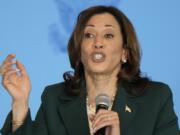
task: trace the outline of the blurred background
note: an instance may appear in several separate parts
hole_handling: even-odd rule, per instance
[[[0,64],[9,53],[14,53],[18,56],[15,58],[19,60],[24,64],[31,79],[32,87],[29,103],[31,110],[33,120],[41,103],[41,95],[45,86],[51,84],[63,81],[62,75],[66,71],[72,70],[70,66],[66,48],[69,37],[75,24],[76,18],[79,12],[85,8],[94,5],[109,5],[116,6],[124,12],[132,22],[136,30],[143,52],[141,68],[142,72],[147,75],[153,80],[163,82],[168,84],[172,90],[173,94],[174,106],[177,115],[180,119],[180,78],[179,80],[180,72],[180,48],[180,7],[180,0],[151,0],[147,1],[141,0],[82,0],[32,0],[28,1],[24,0],[0,0]],[[0,126],[1,128],[7,115],[11,108],[11,98],[5,89],[0,84]]]

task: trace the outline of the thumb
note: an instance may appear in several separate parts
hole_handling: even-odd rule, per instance
[[[26,70],[24,66],[21,62],[17,60],[16,63],[17,68],[20,69],[21,74],[23,75],[27,75]]]

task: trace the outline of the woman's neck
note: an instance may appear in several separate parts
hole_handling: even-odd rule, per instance
[[[103,93],[107,94],[111,99],[114,95],[115,95],[117,87],[117,83],[118,77],[117,79],[117,74],[90,74],[86,72],[85,73],[86,85],[88,94],[89,102],[91,102],[91,103],[95,101],[95,97],[100,94]]]

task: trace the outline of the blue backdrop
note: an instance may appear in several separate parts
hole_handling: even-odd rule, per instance
[[[127,15],[134,25],[141,45],[143,53],[141,69],[146,74],[152,79],[158,81],[162,81],[169,84],[172,90],[174,97],[174,107],[179,119],[180,117],[180,98],[178,97],[180,94],[180,81],[179,77],[180,73],[180,63],[178,59],[180,56],[179,49],[180,51],[180,15],[179,17],[180,9],[180,0],[151,0],[147,1],[141,0],[133,0],[129,1],[123,0],[37,0],[32,0],[28,1],[22,0],[0,0],[0,64],[8,53],[16,53],[17,57],[25,66],[31,79],[32,85],[32,89],[30,97],[30,106],[32,114],[33,120],[40,104],[40,97],[45,86],[51,84],[63,81],[62,74],[66,71],[71,69],[70,67],[66,50],[67,41],[74,26],[77,14],[83,9],[92,5],[102,4],[105,5],[113,5],[118,7]],[[11,98],[3,87],[0,85],[0,127],[2,127],[4,121],[11,108]]]

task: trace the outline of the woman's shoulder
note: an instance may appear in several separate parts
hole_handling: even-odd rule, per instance
[[[168,100],[166,99],[172,96],[172,92],[168,84],[162,82],[150,81],[147,85],[146,87],[143,95],[146,97],[151,97],[152,99],[152,96],[155,101],[155,99],[160,100]]]
[[[66,87],[64,82],[59,82],[59,83],[48,85],[46,86],[41,97],[43,101],[44,100],[48,100],[46,99],[51,100],[52,98],[52,100],[56,99],[60,96],[65,94],[65,91]]]
[[[58,90],[62,89],[60,90],[65,89],[65,82],[58,82],[60,83],[51,84],[46,86],[45,89],[46,90],[47,90],[50,91],[48,90],[55,91],[60,91]]]
[[[171,93],[171,89],[170,89],[169,85],[163,82],[152,81],[148,81],[150,82],[148,83],[146,88],[145,89],[149,91],[154,91],[152,92],[163,94],[161,93],[166,94],[170,94]]]
[[[139,105],[137,106],[141,106],[141,109],[144,110],[146,111],[144,112],[151,111],[155,111],[156,113],[160,111],[163,107],[166,107],[171,108],[173,101],[172,91],[168,85],[168,84],[161,82],[150,81],[147,85],[144,90],[144,93],[140,96],[129,98],[135,103]]]

